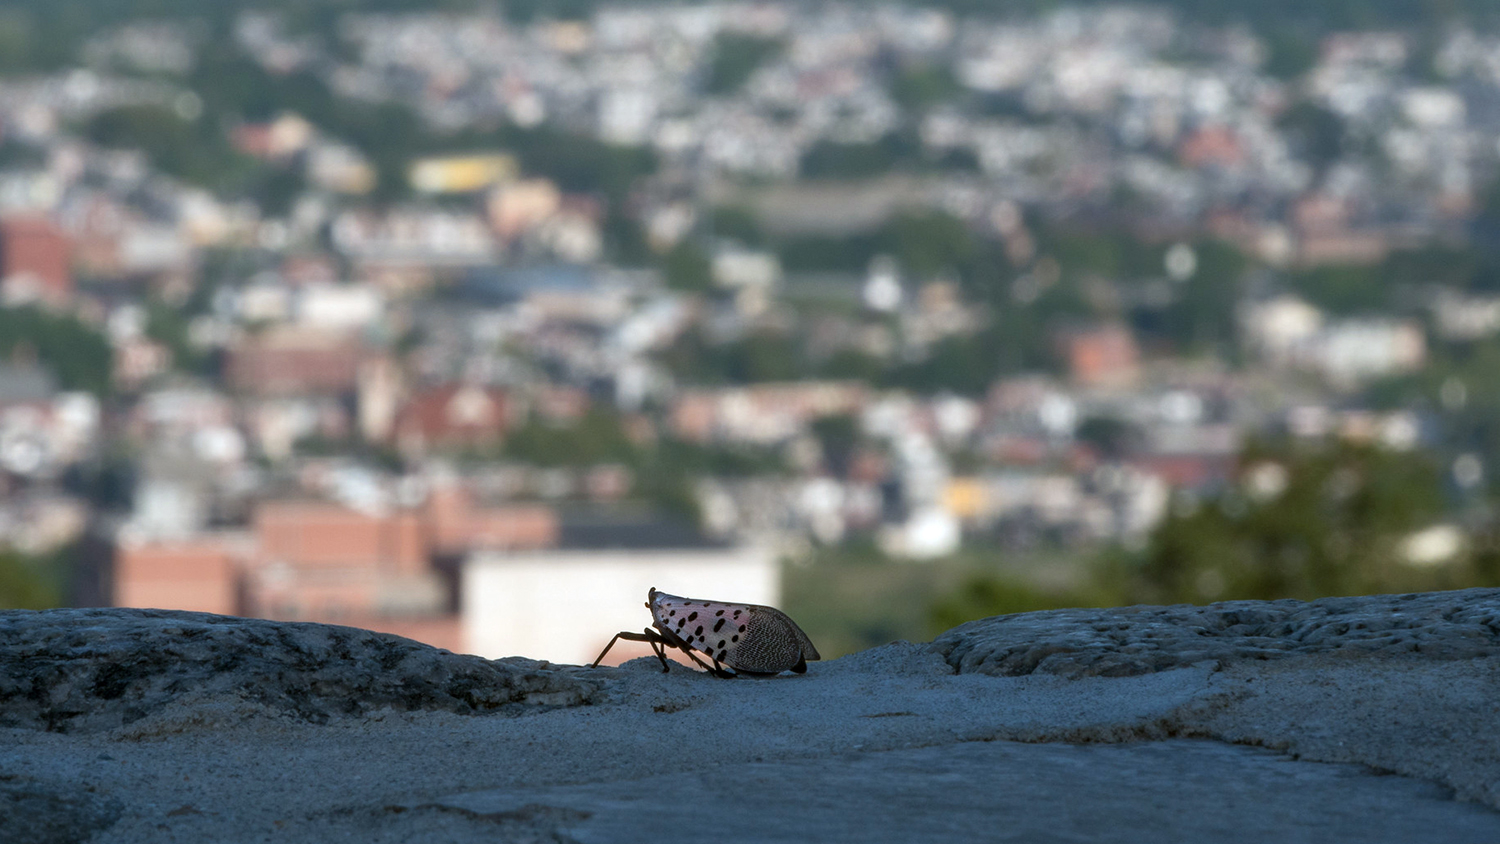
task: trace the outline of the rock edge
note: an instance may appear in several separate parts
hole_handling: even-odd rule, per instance
[[[1470,589],[1444,592],[1330,598],[1313,601],[1234,601],[1207,605],[1141,606],[1107,609],[1068,609],[992,617],[963,624],[937,637],[931,646],[958,672],[1014,676],[1042,673],[1068,677],[1140,675],[1210,661],[1263,660],[1302,655],[1419,657],[1447,660],[1500,655],[1500,589]]]
[[[396,636],[354,628],[310,623],[280,622],[179,611],[127,609],[64,609],[0,612],[0,726],[70,733],[116,729],[136,722],[182,698],[204,701],[230,700],[306,722],[321,723],[339,716],[359,716],[378,709],[447,711],[465,714],[515,711],[528,705],[566,706],[593,702],[602,684],[526,659],[494,661],[445,651]]]

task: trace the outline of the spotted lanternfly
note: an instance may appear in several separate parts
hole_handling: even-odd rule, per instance
[[[806,673],[807,663],[821,658],[806,634],[783,612],[767,606],[706,601],[684,598],[659,592],[652,587],[645,605],[651,612],[655,629],[646,628],[643,634],[624,632],[616,634],[594,662],[596,668],[618,639],[648,642],[661,663],[664,673],[670,670],[664,651],[668,647],[680,649],[698,665],[717,677],[730,678],[740,674],[767,676],[789,670],[798,673]],[[705,654],[713,666],[706,664],[694,651]]]

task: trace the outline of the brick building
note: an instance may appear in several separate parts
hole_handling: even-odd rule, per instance
[[[223,614],[241,613],[239,588],[240,574],[250,553],[249,537],[227,533],[177,541],[146,541],[126,537],[117,543],[114,564],[115,606],[166,608]]]
[[[1073,381],[1081,386],[1100,388],[1123,388],[1131,386],[1140,378],[1139,348],[1128,327],[1113,324],[1064,332],[1059,340]]]
[[[332,332],[280,329],[249,337],[230,351],[226,367],[227,380],[234,390],[259,396],[345,395],[355,393],[364,351],[355,338],[350,335]]]
[[[348,625],[397,634],[458,652],[467,648],[457,611],[458,561],[475,548],[528,551],[555,546],[560,528],[551,508],[530,505],[482,506],[461,488],[439,488],[422,507],[370,514],[319,499],[266,501],[256,509],[248,531],[209,533],[185,539],[143,538],[123,530],[116,538],[113,556],[113,603],[118,606],[153,607]]]
[[[405,402],[397,412],[393,427],[393,435],[396,445],[406,454],[420,456],[432,449],[477,448],[498,444],[511,426],[512,405],[504,391],[498,388],[466,384],[447,384],[418,392]]]
[[[35,217],[8,217],[0,220],[0,293],[6,301],[39,301],[53,305],[63,305],[72,298],[73,282],[70,263],[70,244],[66,235],[50,221]]]

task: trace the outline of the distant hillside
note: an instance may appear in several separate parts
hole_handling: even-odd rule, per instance
[[[383,13],[463,11],[489,4],[476,0],[170,0],[7,0],[0,9],[0,74],[51,69],[75,62],[79,45],[92,33],[129,20],[192,19],[202,21],[213,33],[226,33],[232,21],[244,10],[276,11],[295,29],[332,36],[340,16],[348,12]],[[1165,0],[1156,4],[1177,11],[1184,20],[1218,25],[1240,21],[1276,40],[1293,34],[1306,42],[1329,30],[1358,28],[1426,28],[1456,19],[1482,26],[1500,24],[1500,0],[1257,0],[1253,2],[1225,2],[1221,0]],[[1106,5],[1119,0],[912,0],[919,5],[942,7],[964,15],[1028,15],[1072,5],[1089,6]],[[503,0],[501,6],[512,19],[529,20],[537,17],[574,18],[588,16],[603,0]]]

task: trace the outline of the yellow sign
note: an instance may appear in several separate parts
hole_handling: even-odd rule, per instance
[[[420,192],[432,194],[451,193],[467,193],[482,190],[500,182],[515,178],[518,170],[514,157],[507,154],[480,154],[475,155],[420,159],[413,163],[409,171],[409,180],[413,188]]]

